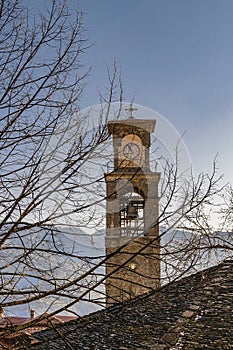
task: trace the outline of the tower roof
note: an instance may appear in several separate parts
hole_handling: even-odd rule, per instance
[[[139,128],[144,130],[150,133],[153,133],[155,128],[156,122],[156,120],[150,119],[138,119],[129,117],[128,119],[122,120],[113,120],[108,122],[108,130],[110,134],[116,133],[118,129],[124,127],[124,128],[128,126],[128,127]]]

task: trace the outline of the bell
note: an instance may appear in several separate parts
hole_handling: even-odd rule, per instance
[[[129,204],[127,208],[127,212],[126,217],[127,220],[133,220],[137,218],[138,217],[137,208],[131,204]]]

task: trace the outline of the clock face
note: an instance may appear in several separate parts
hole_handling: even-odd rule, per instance
[[[139,156],[140,154],[140,149],[138,145],[134,143],[131,142],[131,143],[126,144],[126,145],[123,150],[123,153],[125,157],[131,160],[133,160]]]

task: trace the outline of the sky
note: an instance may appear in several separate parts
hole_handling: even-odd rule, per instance
[[[78,3],[84,14],[84,21],[87,31],[87,36],[93,44],[85,55],[85,64],[92,64],[92,69],[87,88],[82,100],[82,106],[87,107],[98,103],[98,88],[103,90],[107,85],[106,63],[110,67],[115,59],[122,70],[124,95],[127,102],[134,98],[135,103],[145,106],[158,112],[170,122],[183,136],[191,157],[192,163],[196,173],[210,171],[214,157],[218,154],[218,162],[219,174],[224,174],[224,182],[232,183],[233,169],[232,160],[233,98],[233,0],[122,0],[83,0],[79,1],[71,0],[73,7]]]
[[[83,10],[86,35],[93,44],[87,51],[83,57],[83,64],[87,67],[92,66],[92,70],[87,81],[87,87],[80,103],[81,107],[85,108],[98,104],[98,89],[103,90],[108,86],[106,64],[111,66],[115,59],[122,71],[123,87],[125,100],[130,102],[133,98],[135,103],[144,106],[161,114],[183,137],[191,158],[195,173],[211,171],[213,159],[218,153],[218,174],[224,174],[223,183],[232,182],[233,176],[233,165],[232,158],[233,140],[232,136],[233,124],[233,0],[67,0],[71,7],[78,7]],[[20,0],[25,3],[35,4],[39,7],[41,2],[47,3],[48,0]]]

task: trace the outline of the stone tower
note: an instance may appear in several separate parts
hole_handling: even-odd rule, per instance
[[[151,133],[153,133],[155,126],[155,120],[133,119],[132,114],[133,109],[130,105],[131,116],[125,120],[117,120],[108,122],[108,132],[113,137],[114,160],[114,167],[113,171],[105,174],[107,200],[106,205],[106,254],[108,257],[106,264],[106,301],[107,305],[126,300],[145,293],[152,289],[158,288],[160,284],[160,262],[159,257],[160,249],[158,219],[158,205],[159,201],[158,192],[158,185],[160,177],[160,173],[151,171],[149,155],[151,143]]]

